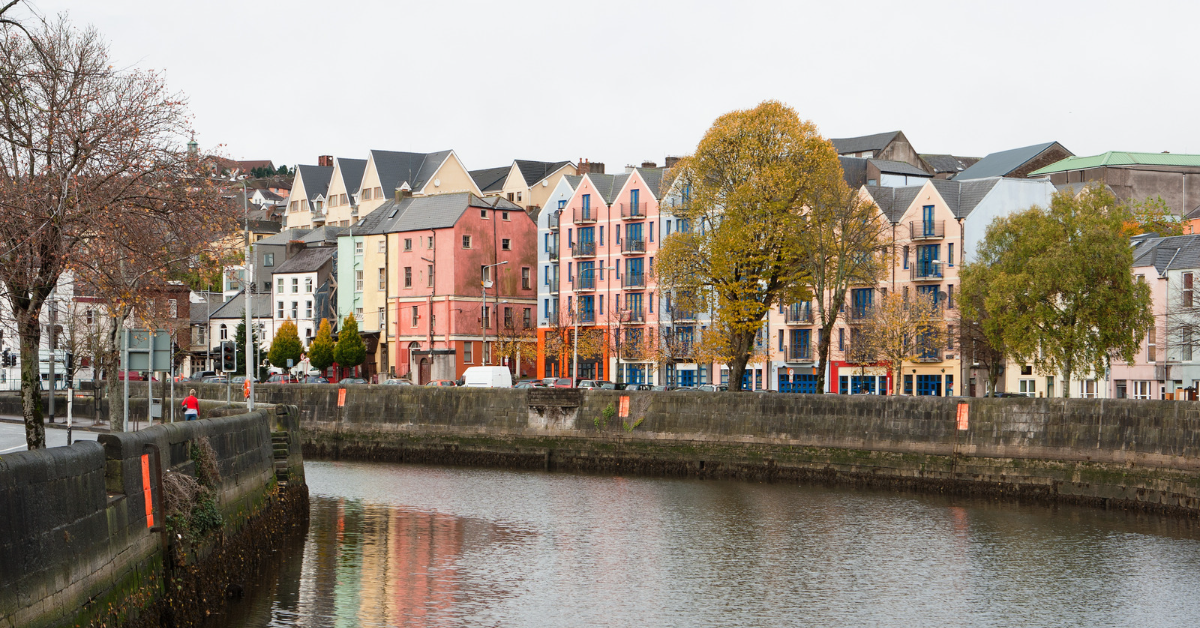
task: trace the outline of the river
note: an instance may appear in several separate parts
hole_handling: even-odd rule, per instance
[[[244,595],[210,623],[219,628],[278,626],[344,627],[419,626],[1191,626],[1200,622],[1200,526],[1184,520],[1089,509],[795,485],[601,476],[388,464],[306,461],[312,516],[305,539],[284,551]]]

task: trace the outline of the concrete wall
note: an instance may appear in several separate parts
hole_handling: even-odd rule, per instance
[[[127,619],[155,602],[162,591],[167,548],[175,539],[166,534],[157,474],[172,471],[195,475],[189,444],[202,436],[208,438],[215,450],[222,481],[216,489],[218,506],[225,519],[224,537],[234,537],[263,506],[266,494],[275,486],[277,469],[271,429],[294,432],[298,426],[296,418],[269,408],[254,413],[153,427],[132,433],[101,434],[96,442],[80,442],[70,446],[9,454],[0,459],[0,596],[0,627],[53,626]],[[296,451],[288,450],[282,473],[302,486],[304,477],[296,440]],[[143,480],[142,454],[147,454],[151,471],[149,486]],[[148,488],[152,501],[153,529],[147,514],[145,492]]]

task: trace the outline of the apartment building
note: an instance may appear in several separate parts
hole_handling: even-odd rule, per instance
[[[323,156],[320,160],[320,165],[297,165],[295,169],[296,173],[288,196],[283,225],[284,229],[310,229],[323,223],[324,204],[333,172],[332,158]]]
[[[359,218],[360,187],[368,160],[341,158],[336,158],[323,206],[324,211],[319,223],[314,216],[314,225],[323,225],[347,227]]]
[[[273,331],[278,329],[281,324],[289,320],[296,324],[299,337],[305,346],[311,343],[322,319],[330,319],[331,324],[335,324],[336,312],[332,305],[335,301],[334,288],[330,279],[335,276],[337,251],[335,247],[322,246],[304,249],[293,255],[276,269],[273,275],[274,282],[272,320]]]
[[[577,175],[578,168],[570,161],[549,162],[517,159],[510,166],[471,171],[471,175],[480,189],[484,197],[499,196],[528,210],[533,210],[547,207],[547,201],[554,193],[558,183],[563,177]]]

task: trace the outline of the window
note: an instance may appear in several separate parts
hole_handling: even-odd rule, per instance
[[[1151,399],[1151,381],[1131,381],[1133,392],[1132,397],[1135,399]]]
[[[1021,379],[1019,382],[1019,392],[1024,395],[1030,397],[1036,397],[1036,380],[1032,379]]]
[[[954,243],[947,243],[947,264],[950,268],[954,266]]]
[[[526,290],[530,289],[530,267],[523,267],[521,271],[521,281],[522,289]]]
[[[404,267],[404,288],[412,288],[412,267]]]
[[[372,189],[368,188],[363,190],[362,196],[363,200],[370,200],[373,198],[372,193]]]
[[[377,243],[377,253],[386,253],[386,239],[380,239]]]
[[[502,214],[502,220],[508,221],[509,219],[509,212],[507,211],[503,211]],[[518,200],[520,200],[520,196],[518,196]]]
[[[471,235],[462,235],[462,249],[471,249]]]
[[[294,276],[291,280],[291,293],[295,294],[299,292],[299,278]]]
[[[313,304],[312,300],[307,300],[305,308],[305,318],[309,320],[313,319]]]
[[[1180,346],[1181,354],[1181,361],[1189,362],[1193,360],[1192,330],[1190,326],[1186,326],[1182,329]]]
[[[556,207],[560,210],[564,209],[566,205],[567,201],[567,200],[563,199],[558,201],[558,206]]]
[[[947,309],[955,309],[954,298],[954,288],[953,284],[948,284],[947,289]]]
[[[506,306],[504,309],[504,325],[506,329],[512,329],[513,327],[512,308]]]
[[[263,263],[265,267],[273,267],[274,263],[274,253],[265,253],[263,259],[265,259]]]
[[[427,266],[427,287],[433,288],[434,284],[434,268],[432,264]]]
[[[284,301],[277,301],[277,311],[276,318],[280,319],[284,319],[284,307],[285,309]]]
[[[355,242],[355,255],[362,255],[364,251],[364,243],[361,239]]]
[[[502,250],[511,250],[511,240],[506,238],[501,240],[501,244]]]
[[[173,319],[178,317],[177,300],[175,299],[168,299],[168,312],[169,318]]]
[[[483,358],[482,363],[487,364],[491,362],[491,350],[492,342],[483,342]]]
[[[485,305],[482,309],[482,318],[483,328],[487,329],[491,329],[491,317],[490,306]]]
[[[381,266],[378,270],[378,290],[386,290],[386,269]]]
[[[299,301],[291,301],[291,319],[296,321],[299,317]]]
[[[1148,331],[1147,348],[1147,362],[1156,362],[1156,328],[1152,325]]]
[[[845,347],[845,328],[838,328],[838,351],[844,351]]]
[[[654,241],[655,221],[650,221],[649,225],[649,229],[648,236],[650,242]]]
[[[285,284],[283,278],[279,278],[277,281],[277,292],[281,294],[285,292]]]
[[[947,350],[954,350],[954,325],[947,325]]]
[[[523,310],[523,329],[530,329],[532,325],[531,324],[531,308],[525,307]]]
[[[94,310],[88,308],[85,312],[85,316],[86,324],[91,325],[95,324],[95,317]]]
[[[359,307],[360,308],[355,308],[355,312],[354,313],[355,319],[359,321],[363,320],[363,308]]]
[[[434,237],[432,236],[427,236],[427,249],[433,250],[434,246]]]
[[[358,269],[355,273],[355,288],[356,292],[362,292],[364,287],[364,271]]]
[[[1186,273],[1182,273],[1182,306],[1188,308],[1193,307],[1193,273],[1188,272]]]
[[[909,246],[905,245],[902,249],[903,269],[909,269]]]
[[[418,326],[419,316],[418,306],[411,306],[411,327],[415,328]]]
[[[386,308],[381,308],[379,311],[379,318],[378,323],[380,331],[386,330],[386,315],[387,311]]]
[[[470,341],[465,341],[463,347],[464,348],[463,355],[464,363],[469,364],[473,363],[473,345],[474,343]]]
[[[481,219],[486,219],[488,218],[487,211],[488,210],[482,209],[480,211],[480,215]]]
[[[313,291],[313,278],[305,278],[305,293],[311,294]]]
[[[1097,398],[1097,390],[1096,381],[1093,379],[1088,379],[1080,382],[1081,388],[1081,398]]]
[[[228,340],[228,328],[226,324],[221,324],[219,330],[219,338],[222,340]]]
[[[411,238],[408,238],[404,239],[404,250],[407,251],[411,251],[412,249],[412,240]]]

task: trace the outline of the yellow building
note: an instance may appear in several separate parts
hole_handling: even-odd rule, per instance
[[[471,171],[471,174],[484,197],[501,196],[527,210],[543,207],[562,176],[577,176],[577,166],[569,161],[548,162],[528,160],[515,160],[510,166]]]
[[[324,224],[324,203],[334,168],[330,166],[297,165],[292,187],[284,214],[284,229],[300,228],[309,229]]]
[[[367,160],[342,158],[336,158],[324,203],[323,224],[330,226],[347,227],[359,219],[359,193]],[[314,218],[314,224],[318,223]]]

